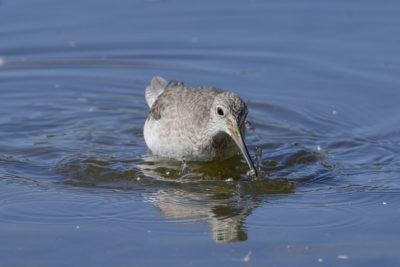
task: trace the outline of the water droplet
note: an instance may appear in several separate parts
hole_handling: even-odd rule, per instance
[[[75,225],[77,226],[74,228],[79,229],[80,229],[80,226],[79,225]]]
[[[387,205],[387,202],[382,202],[382,205]]]
[[[324,261],[323,258],[318,258],[318,262],[323,262]]]
[[[342,259],[345,260],[349,258],[347,255],[338,255],[337,257],[338,259]]]
[[[320,145],[317,145],[317,151],[320,152],[321,150],[321,149]]]
[[[251,258],[252,251],[249,251],[245,257],[243,259],[244,262],[248,262],[252,259]]]

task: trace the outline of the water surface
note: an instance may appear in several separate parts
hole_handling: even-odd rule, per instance
[[[2,266],[185,266],[190,265],[253,266],[394,266],[399,265],[400,167],[400,92],[399,3],[395,1],[265,1],[126,1],[104,1],[2,0],[0,4],[0,234],[0,262]],[[247,140],[253,158],[257,158],[262,178],[253,182],[246,179],[247,164],[239,157],[220,162],[201,163],[189,162],[182,172],[182,162],[159,160],[148,153],[141,130],[148,112],[143,90],[154,75],[183,81],[192,86],[210,85],[236,92],[248,103],[251,126]]]

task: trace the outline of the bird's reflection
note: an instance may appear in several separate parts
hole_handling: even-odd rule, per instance
[[[250,214],[256,203],[249,199],[244,199],[238,198],[237,201],[221,200],[212,199],[209,194],[194,193],[186,192],[179,190],[174,191],[168,190],[159,190],[151,200],[154,204],[165,217],[198,221],[206,221],[210,226],[213,240],[219,243],[225,243],[247,240],[247,234],[244,225],[245,218]]]
[[[206,221],[210,227],[213,240],[218,243],[225,243],[242,241],[247,240],[247,234],[245,224],[245,220],[258,205],[264,200],[267,195],[277,193],[290,193],[295,185],[285,180],[271,180],[267,179],[247,180],[241,179],[238,169],[247,167],[237,159],[232,159],[229,161],[203,164],[193,163],[189,164],[189,173],[180,177],[179,164],[175,162],[164,161],[141,166],[146,175],[160,179],[165,179],[165,175],[169,175],[169,185],[159,189],[149,199],[159,210],[165,217],[193,221]],[[234,177],[232,178],[224,179],[224,177]],[[232,161],[237,164],[232,165]]]

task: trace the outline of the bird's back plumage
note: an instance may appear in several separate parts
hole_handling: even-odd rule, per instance
[[[209,109],[216,95],[220,94],[222,91],[215,88],[207,88],[203,87],[194,89],[186,87],[182,82],[170,81],[164,90],[154,102],[153,106],[151,108],[148,119],[153,120],[176,120],[176,122],[189,123],[185,126],[189,128],[192,126],[201,127],[209,118]],[[198,115],[202,114],[202,116]]]

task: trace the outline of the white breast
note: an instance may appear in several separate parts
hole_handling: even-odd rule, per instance
[[[160,121],[148,119],[145,123],[144,128],[144,138],[147,145],[153,154],[165,157],[177,159],[197,159],[196,152],[196,146],[189,140],[183,136],[179,136],[175,134],[171,134],[167,131],[165,127],[160,127]]]

